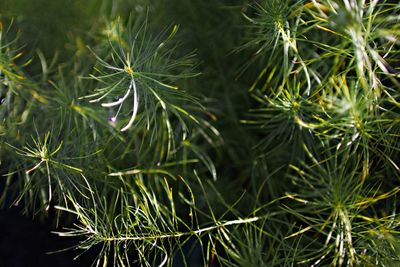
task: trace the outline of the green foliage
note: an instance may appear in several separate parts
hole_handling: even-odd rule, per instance
[[[400,252],[398,201],[400,172],[399,141],[400,73],[399,66],[400,6],[396,1],[352,0],[177,1],[112,1],[94,0],[67,5],[64,1],[39,1],[38,6],[19,0],[12,5],[7,0],[0,4],[0,195],[1,206],[19,205],[26,214],[50,218],[63,228],[57,235],[79,237],[81,241],[75,247],[82,252],[97,249],[96,266],[398,266]],[[37,17],[37,7],[43,7],[44,16]],[[71,16],[83,18],[79,24]]]

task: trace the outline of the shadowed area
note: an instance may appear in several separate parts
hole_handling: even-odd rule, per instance
[[[60,253],[50,253],[48,252],[64,249],[72,246],[76,244],[76,240],[58,237],[58,236],[49,232],[52,230],[49,225],[18,215],[16,211],[0,211],[0,266],[11,267],[18,267],[53,266],[64,267],[71,266],[90,266],[92,261],[89,254],[85,254],[76,260],[72,260],[79,252],[73,250]]]

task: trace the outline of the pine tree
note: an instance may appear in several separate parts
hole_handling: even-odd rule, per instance
[[[400,218],[397,214],[400,172],[399,164],[400,50],[400,4],[389,0],[311,0],[213,1],[91,0],[83,2],[45,1],[4,0],[0,5],[0,175],[0,203],[4,209],[17,204],[24,214],[52,220],[60,237],[78,237],[77,254],[95,249],[97,255],[92,264],[96,266],[396,266],[400,263]]]

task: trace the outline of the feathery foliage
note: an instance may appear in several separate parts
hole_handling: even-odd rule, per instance
[[[33,19],[34,4],[19,0],[14,4],[7,0],[0,5],[0,150],[0,203],[4,209],[15,204],[26,214],[51,218],[59,227],[58,236],[80,238],[75,248],[80,255],[95,250],[93,266],[398,266],[400,247],[398,204],[400,169],[399,145],[400,69],[400,4],[389,0],[347,0],[177,1],[119,1],[92,0],[67,7],[59,0],[44,8],[44,18]],[[65,15],[72,14],[83,20],[79,26]],[[53,24],[54,15],[60,13],[60,20]]]

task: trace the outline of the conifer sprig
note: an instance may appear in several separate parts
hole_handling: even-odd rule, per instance
[[[110,108],[115,107],[119,109],[110,120],[115,123],[120,112],[128,101],[132,102],[129,121],[120,131],[125,131],[132,127],[138,120],[144,120],[147,129],[152,128],[150,124],[154,121],[159,108],[166,116],[168,111],[178,117],[180,121],[185,121],[180,117],[186,117],[195,122],[197,120],[185,110],[176,105],[180,102],[183,103],[187,101],[198,106],[195,98],[191,97],[175,85],[171,84],[179,79],[192,77],[198,74],[187,72],[192,65],[192,54],[178,59],[174,58],[176,45],[170,45],[171,40],[177,32],[178,26],[174,26],[168,35],[162,33],[155,37],[148,36],[147,24],[145,23],[139,27],[123,29],[118,22],[117,30],[118,36],[109,41],[109,54],[105,60],[95,54],[99,64],[97,75],[90,75],[93,79],[97,80],[102,87],[97,89],[95,93],[86,97],[94,98],[90,102],[102,102],[101,106]],[[107,102],[103,100],[116,98],[116,100]],[[184,72],[178,73],[182,67]],[[142,118],[137,118],[139,112]],[[171,124],[167,121],[166,125]]]

